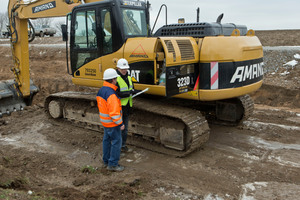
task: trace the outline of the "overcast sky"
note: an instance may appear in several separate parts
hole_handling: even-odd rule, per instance
[[[150,15],[151,15],[151,27],[153,25],[161,4],[166,4],[168,8],[168,24],[172,23],[176,23],[178,18],[185,18],[186,23],[192,22],[196,22],[196,9],[200,7],[200,22],[214,22],[221,13],[224,13],[224,17],[221,23],[232,23],[245,25],[249,28],[256,30],[265,30],[288,29],[300,29],[300,0],[150,0],[152,7]],[[165,24],[165,12],[163,8],[160,18],[157,23],[156,28]],[[0,12],[6,12],[8,0],[0,0],[1,3]]]

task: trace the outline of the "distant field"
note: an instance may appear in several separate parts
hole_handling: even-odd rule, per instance
[[[300,46],[300,29],[296,30],[297,29],[293,30],[256,30],[255,32],[256,36],[258,36],[263,46]],[[48,43],[55,44],[59,43],[63,43],[61,36],[57,36],[50,38],[51,37],[46,37],[46,39],[38,37],[36,37],[32,44],[37,44],[42,43],[40,44]],[[0,40],[0,44],[5,43],[9,42],[8,41],[7,39],[2,40],[1,38]]]
[[[300,46],[300,30],[266,30],[264,31],[255,31],[255,33],[259,38],[263,46]]]

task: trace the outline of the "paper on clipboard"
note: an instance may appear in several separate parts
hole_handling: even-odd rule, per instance
[[[149,90],[149,88],[147,88],[133,95],[132,98],[133,98]]]

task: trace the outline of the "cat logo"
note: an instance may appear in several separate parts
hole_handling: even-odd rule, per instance
[[[130,75],[132,77],[132,81],[135,82],[139,82],[139,80],[140,70],[128,70],[129,77]]]
[[[148,56],[145,51],[141,44],[131,53],[132,54],[128,57],[144,58],[148,58]]]

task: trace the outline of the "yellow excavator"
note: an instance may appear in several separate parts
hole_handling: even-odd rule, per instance
[[[253,102],[248,94],[259,89],[263,80],[263,50],[260,42],[253,30],[247,30],[247,26],[221,23],[221,16],[213,23],[202,22],[170,24],[161,27],[153,35],[149,23],[149,2],[130,0],[84,0],[39,0],[33,1],[9,0],[8,10],[10,25],[11,41],[14,66],[12,70],[15,76],[15,80],[1,81],[0,86],[0,115],[7,114],[13,111],[20,110],[31,103],[33,97],[39,90],[30,79],[28,40],[28,29],[29,19],[63,16],[67,16],[66,24],[62,26],[63,38],[67,45],[67,66],[68,72],[72,77],[72,82],[76,85],[100,88],[103,83],[103,72],[108,68],[115,68],[117,60],[121,58],[128,59],[130,66],[129,71],[136,89],[141,90],[149,88],[144,96],[134,98],[134,110],[129,123],[129,143],[159,152],[181,157],[186,155],[202,146],[209,139],[209,129],[208,122],[230,125],[237,125],[250,116],[253,110]],[[45,109],[51,118],[73,121],[77,125],[95,130],[101,131],[96,101],[95,94],[66,91],[49,95],[45,102]]]

